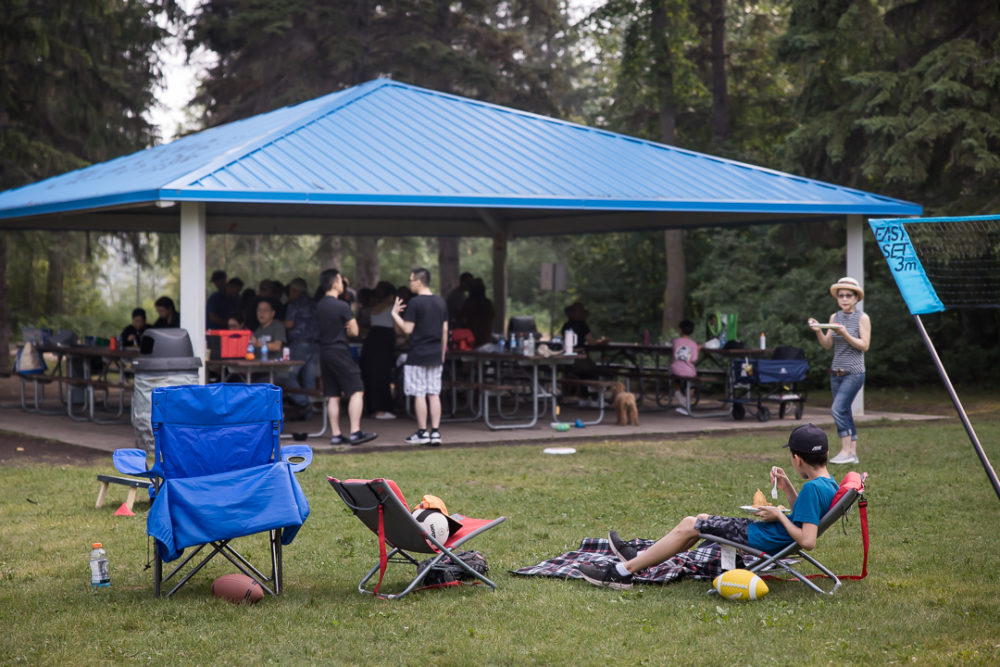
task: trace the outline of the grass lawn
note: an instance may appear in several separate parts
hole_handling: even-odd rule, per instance
[[[796,582],[771,582],[771,593],[760,602],[734,603],[706,595],[707,582],[689,581],[612,593],[578,581],[515,577],[506,572],[574,548],[584,536],[603,536],[612,527],[627,537],[659,537],[681,517],[702,511],[732,515],[766,484],[772,463],[791,469],[781,445],[794,422],[775,422],[772,432],[622,443],[610,441],[581,445],[573,456],[546,456],[538,445],[321,456],[300,477],[313,513],[285,554],[285,594],[252,607],[233,606],[209,595],[213,578],[231,570],[223,561],[210,566],[170,600],[153,600],[144,529],[147,503],[137,503],[137,518],[113,518],[113,507],[124,499],[124,488],[113,488],[109,507],[95,510],[96,474],[112,467],[26,467],[0,468],[0,624],[6,636],[0,646],[0,664],[156,663],[165,664],[373,664],[828,664],[997,664],[1000,660],[1000,589],[996,554],[1000,552],[1000,505],[957,419],[942,422],[868,426],[862,430],[861,469],[869,471],[870,577],[860,582],[846,581],[834,598],[818,596]],[[357,594],[356,583],[377,558],[377,539],[354,518],[324,480],[327,474],[343,478],[383,476],[395,479],[413,505],[425,492],[442,496],[450,510],[485,517],[507,514],[508,522],[469,544],[485,553],[499,587],[494,594],[475,586],[422,592],[392,603]],[[847,535],[834,528],[821,539],[815,554],[839,573],[859,573],[862,555],[856,512]],[[111,560],[112,588],[94,592],[89,587],[87,558],[91,541],[103,541]],[[1000,410],[980,410],[975,425],[994,462],[1000,461]],[[264,540],[256,539],[249,550],[263,556]]]

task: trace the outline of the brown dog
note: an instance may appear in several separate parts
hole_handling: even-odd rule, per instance
[[[635,395],[633,393],[625,391],[624,383],[617,382],[612,385],[611,390],[613,394],[612,406],[616,412],[617,418],[617,424],[622,426],[631,425],[639,426],[638,412]]]

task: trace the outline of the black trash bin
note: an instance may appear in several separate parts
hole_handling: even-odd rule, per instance
[[[140,340],[140,356],[133,361],[134,383],[132,403],[132,421],[135,432],[136,446],[152,452],[155,446],[151,422],[151,394],[154,388],[199,383],[198,369],[202,366],[202,360],[193,355],[193,348],[187,331],[179,328],[146,329]]]

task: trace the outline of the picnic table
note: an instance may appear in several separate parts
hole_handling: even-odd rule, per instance
[[[233,358],[231,359],[213,359],[205,362],[206,368],[218,372],[222,382],[229,381],[229,378],[237,374],[244,374],[246,384],[252,383],[252,374],[257,373],[268,373],[270,383],[274,385],[275,375],[278,371],[285,370],[304,365],[304,360],[287,360],[279,359],[266,361],[259,359],[252,360]]]
[[[40,398],[46,384],[57,383],[60,402],[65,405],[67,416],[76,421],[93,421],[97,423],[119,423],[124,415],[125,397],[131,393],[132,385],[128,379],[128,363],[140,355],[137,349],[115,349],[91,345],[62,345],[40,344],[36,348],[40,353],[55,355],[57,361],[49,373],[33,375],[21,375],[21,407],[27,411],[42,414],[58,414],[62,411],[45,410],[41,405]],[[104,391],[103,408],[112,414],[111,420],[97,415],[95,391]],[[33,406],[28,405],[25,388],[28,381],[34,384],[34,397]],[[111,389],[118,389],[117,407],[112,408],[109,402]],[[82,403],[85,409],[81,414],[73,410],[76,403]],[[111,371],[117,371],[117,381],[108,380]],[[95,369],[95,359],[103,362],[99,369]],[[80,390],[81,395],[75,395],[74,389]]]
[[[671,377],[669,367],[672,360],[672,345],[653,343],[648,344],[619,342],[605,342],[581,346],[582,350],[609,376],[623,378],[626,388],[636,394],[636,398],[641,402],[649,392],[656,405],[665,408],[671,403]]]
[[[470,380],[452,388],[469,392],[469,403],[474,406],[473,413],[476,419],[481,417],[490,430],[522,429],[534,427],[542,415],[549,414],[556,420],[558,395],[558,378],[559,370],[583,358],[582,354],[567,355],[561,354],[528,356],[515,353],[472,350],[468,351],[449,351],[447,357],[450,363],[459,362],[471,364]],[[530,419],[515,421],[521,395],[529,396],[532,410]],[[501,401],[505,396],[514,397],[514,409],[504,412]],[[500,422],[491,419],[491,403],[495,405],[495,416]],[[545,368],[549,370],[546,378],[540,371]]]

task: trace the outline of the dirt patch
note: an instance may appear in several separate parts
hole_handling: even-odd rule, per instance
[[[111,463],[109,453],[52,440],[34,437],[6,431],[0,431],[0,465],[9,466],[24,466],[40,464],[86,466],[101,463]]]

